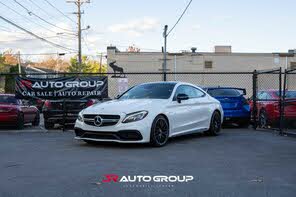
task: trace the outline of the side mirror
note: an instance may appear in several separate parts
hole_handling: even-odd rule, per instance
[[[178,94],[176,98],[177,102],[180,103],[181,103],[182,100],[188,100],[189,98],[187,94]]]
[[[119,95],[118,95],[113,98],[116,99],[117,99],[121,96]]]

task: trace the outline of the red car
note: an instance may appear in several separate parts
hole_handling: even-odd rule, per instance
[[[263,128],[265,127],[278,125],[280,116],[279,102],[279,98],[280,100],[279,93],[281,93],[277,90],[265,90],[263,91],[259,91],[257,97],[258,101],[257,102],[258,115],[257,113],[258,121],[259,125],[258,126]],[[288,122],[292,122],[293,123],[296,119],[296,91],[292,90],[288,90],[290,91],[286,91],[285,103],[284,108],[284,120]],[[252,99],[250,103],[251,110],[253,110],[253,104]]]
[[[11,125],[15,126],[19,129],[23,129],[25,123],[32,123],[32,125],[37,126],[39,125],[40,119],[40,115],[38,109],[34,106],[30,106],[28,102],[27,101],[23,101],[15,98],[15,96],[11,94],[0,94],[0,125]]]

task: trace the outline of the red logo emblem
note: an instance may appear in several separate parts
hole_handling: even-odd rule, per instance
[[[118,182],[118,180],[119,176],[115,174],[108,174],[104,175],[105,177],[106,178],[101,181],[105,183],[106,183],[114,181],[112,182]]]
[[[32,82],[28,80],[20,80],[20,86],[23,88],[27,87],[28,88],[32,88]]]

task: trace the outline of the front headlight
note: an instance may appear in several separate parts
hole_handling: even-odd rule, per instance
[[[78,121],[83,122],[83,111],[81,111],[78,115],[78,119],[77,117]]]
[[[148,112],[149,111],[138,111],[140,112],[136,112],[125,115],[127,116],[123,119],[122,123],[126,123],[138,121],[143,119],[147,116]]]

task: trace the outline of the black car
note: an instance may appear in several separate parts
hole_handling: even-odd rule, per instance
[[[43,109],[44,123],[44,127],[47,129],[53,129],[55,125],[56,124],[65,125],[63,124],[70,125],[74,125],[79,113],[83,109],[101,101],[94,99],[83,99],[79,100],[47,100],[44,102]]]

